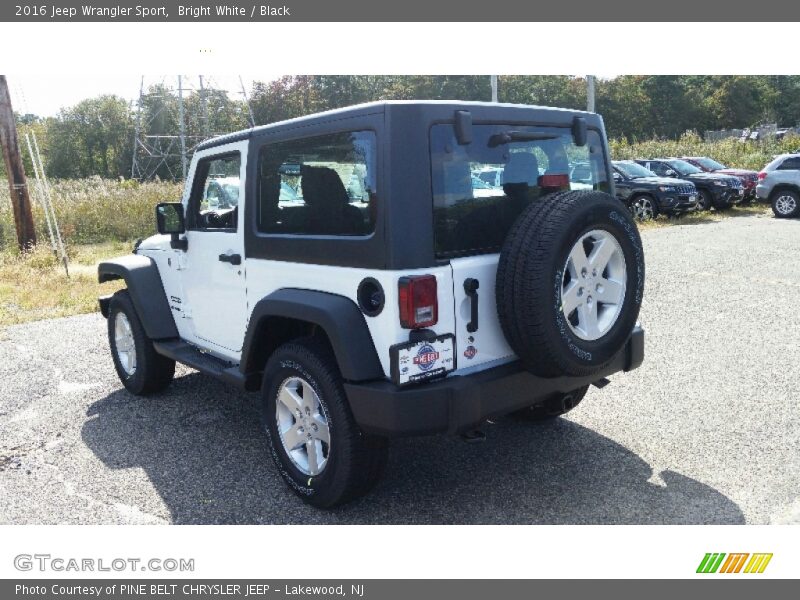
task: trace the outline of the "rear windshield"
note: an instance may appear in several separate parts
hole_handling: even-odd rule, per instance
[[[432,183],[436,254],[439,259],[474,254],[498,252],[512,224],[524,209],[544,195],[562,189],[611,191],[600,135],[595,131],[588,131],[588,143],[582,147],[575,146],[570,128],[505,125],[474,125],[471,144],[463,145],[457,143],[452,124],[439,124],[431,128]]]

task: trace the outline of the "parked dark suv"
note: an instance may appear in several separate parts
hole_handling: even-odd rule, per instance
[[[698,190],[699,198],[697,206],[698,210],[707,210],[713,207],[717,209],[726,209],[741,202],[744,195],[743,185],[737,177],[714,173],[706,173],[697,167],[683,160],[674,158],[657,158],[655,159],[639,159],[635,161],[660,176],[684,179],[692,182]]]
[[[684,157],[681,159],[699,168],[703,171],[731,175],[739,178],[743,185],[744,189],[744,201],[754,203],[758,201],[755,190],[758,180],[758,172],[752,170],[731,168],[727,167],[715,160],[708,157]]]
[[[657,176],[656,174],[634,161],[612,161],[616,195],[631,211],[637,220],[648,220],[654,218],[660,214],[675,215],[695,210],[698,198],[696,186],[689,181]]]

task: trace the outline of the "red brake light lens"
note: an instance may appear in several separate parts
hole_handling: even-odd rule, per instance
[[[767,175],[767,173],[763,171],[758,173],[758,180],[760,181],[765,179]]]
[[[566,188],[570,187],[570,182],[569,175],[565,174],[552,174],[539,176],[538,181],[539,187],[556,188]]]
[[[413,276],[401,277],[398,284],[399,298],[400,321],[403,328],[410,329],[429,327],[436,324],[438,320],[438,309],[437,282],[435,276],[429,275]]]

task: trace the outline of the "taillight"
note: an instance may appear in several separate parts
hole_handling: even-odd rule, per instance
[[[400,277],[398,286],[399,298],[400,321],[403,328],[412,329],[427,327],[437,324],[438,318],[437,282],[435,276],[429,275]]]
[[[767,177],[767,173],[763,171],[758,173],[758,179],[759,181],[763,180]]]

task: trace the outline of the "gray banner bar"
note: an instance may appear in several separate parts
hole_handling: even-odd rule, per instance
[[[572,0],[568,2],[554,2],[550,0],[437,0],[406,0],[390,2],[378,2],[374,0],[235,0],[215,2],[203,0],[97,0],[86,2],[67,0],[28,2],[18,1],[0,5],[0,21],[35,22],[62,21],[88,22],[137,21],[145,22],[214,21],[247,22],[291,21],[312,22],[378,21],[397,22],[557,22],[599,22],[620,21],[689,22],[694,21],[715,22],[800,21],[800,3],[783,0],[761,0],[757,3],[740,0],[672,0],[662,3],[637,0],[615,0],[611,3],[594,0]],[[486,28],[487,41],[502,40],[502,30]],[[570,38],[569,26],[564,25],[565,40]],[[456,37],[459,33],[450,29],[446,34]],[[757,38],[755,30],[753,38],[740,42],[751,43]],[[737,43],[729,38],[725,43]]]
[[[160,597],[172,600],[218,598],[234,600],[307,599],[311,600],[346,599],[404,600],[429,598],[463,600],[484,600],[494,598],[580,598],[604,597],[646,599],[702,598],[723,597],[727,600],[762,598],[795,598],[799,582],[790,580],[756,579],[752,576],[727,578],[711,575],[691,580],[371,580],[204,580],[5,580],[0,582],[0,597],[7,599],[33,598],[58,600],[77,599],[127,600]]]

